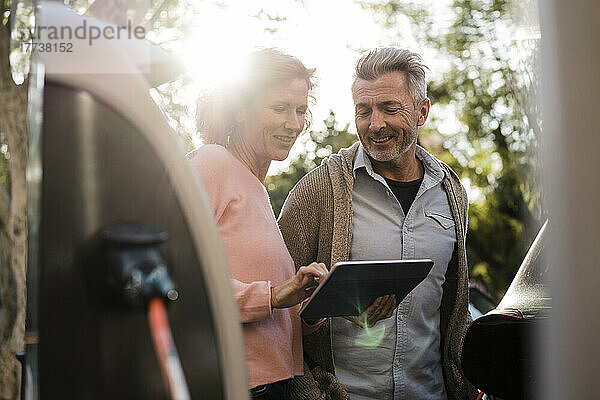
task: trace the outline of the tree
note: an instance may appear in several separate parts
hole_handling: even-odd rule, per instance
[[[537,49],[539,36],[533,16],[533,0],[520,3],[503,0],[455,0],[441,19],[438,5],[401,1],[371,2],[364,3],[401,43],[410,43],[411,49],[433,49],[436,59],[445,60],[442,73],[434,77],[429,86],[429,95],[435,108],[431,119],[421,133],[421,141],[432,144],[434,154],[452,166],[471,189],[472,194],[467,245],[472,275],[485,281],[498,298],[505,291],[531,242],[545,218],[540,178],[541,164],[538,148],[541,134],[541,116],[535,102],[538,82]],[[414,29],[407,33],[406,22]],[[437,6],[438,16],[432,15]]]
[[[17,398],[20,368],[14,354],[23,349],[24,339],[26,293],[25,272],[27,246],[26,237],[27,233],[26,212],[27,188],[25,170],[27,158],[27,80],[19,85],[13,80],[10,61],[11,45],[10,34],[12,25],[15,21],[15,6],[12,11],[8,0],[2,0],[0,11],[0,83],[0,133],[4,139],[0,144],[0,298],[2,313],[0,317],[0,364],[2,368],[0,375],[0,398],[5,399]]]

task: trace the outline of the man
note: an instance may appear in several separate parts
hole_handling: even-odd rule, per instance
[[[396,307],[394,296],[379,297],[361,316],[350,318],[330,318],[318,330],[304,337],[305,359],[305,376],[294,380],[292,388],[297,398],[306,399],[441,399],[469,399],[475,397],[475,389],[465,380],[460,368],[460,351],[468,320],[468,282],[465,243],[468,203],[466,193],[455,173],[417,144],[418,127],[423,125],[428,117],[430,102],[426,95],[425,68],[419,55],[403,49],[390,47],[371,50],[359,59],[352,89],[359,142],[326,159],[319,167],[305,176],[289,194],[279,220],[281,231],[296,265],[305,265],[315,260],[326,264],[329,268],[337,262],[348,260],[411,259],[431,258],[435,263],[427,278]]]

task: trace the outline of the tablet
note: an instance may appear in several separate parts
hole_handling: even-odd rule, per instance
[[[335,264],[327,276],[314,291],[309,300],[305,302],[300,310],[301,317],[305,319],[313,319],[327,317],[359,315],[367,309],[376,298],[388,294],[396,294],[397,305],[428,275],[433,265],[433,261],[429,259],[419,259],[417,260],[346,261]]]

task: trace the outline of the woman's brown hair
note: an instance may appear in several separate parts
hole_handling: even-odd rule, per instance
[[[229,137],[235,129],[236,123],[235,118],[237,113],[265,95],[268,91],[296,79],[302,79],[306,81],[310,94],[315,86],[314,79],[315,69],[306,68],[302,62],[297,58],[272,48],[266,48],[254,52],[249,55],[247,65],[247,73],[242,81],[228,84],[199,97],[197,104],[197,128],[203,143],[207,144],[211,143],[226,146]],[[305,124],[307,128],[310,124],[310,113],[307,111]]]

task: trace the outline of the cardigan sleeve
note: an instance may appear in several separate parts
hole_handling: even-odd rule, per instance
[[[319,236],[319,213],[320,205],[318,199],[318,186],[315,186],[315,182],[322,171],[320,167],[303,177],[290,192],[283,205],[278,221],[279,227],[287,247],[294,262],[296,269],[303,265],[307,265],[317,260]]]
[[[302,178],[299,182],[292,190],[284,203],[278,222],[283,237],[287,247],[294,262],[296,270],[303,265],[307,265],[317,260],[319,226],[318,222],[319,216],[316,211],[315,202],[315,192],[311,188],[317,170]],[[314,324],[309,324],[302,320],[303,335],[307,335],[313,333],[320,328],[325,319],[321,319]]]

